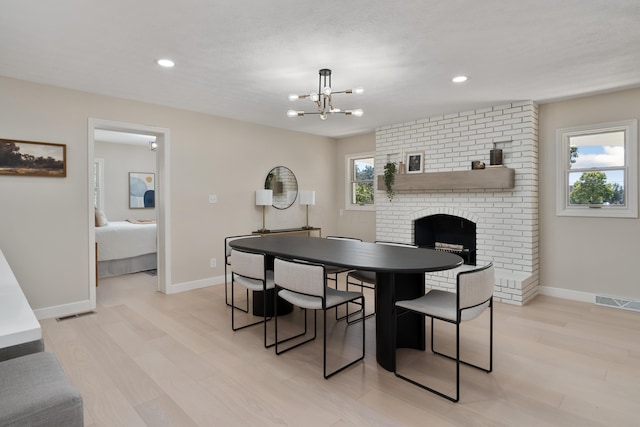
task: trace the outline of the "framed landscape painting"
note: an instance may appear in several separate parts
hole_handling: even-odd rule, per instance
[[[66,177],[66,145],[60,144],[3,139],[0,139],[0,175],[33,176],[58,177]]]

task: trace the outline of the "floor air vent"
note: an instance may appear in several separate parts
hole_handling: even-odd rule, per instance
[[[602,296],[597,295],[595,302],[598,305],[616,308],[634,311],[640,312],[640,301],[636,301],[617,298]]]
[[[90,311],[86,312],[60,317],[55,319],[58,321],[62,321],[76,318],[83,317],[89,315],[96,314],[96,312],[94,311]]]

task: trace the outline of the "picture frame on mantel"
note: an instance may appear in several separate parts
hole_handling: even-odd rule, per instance
[[[424,152],[411,152],[406,154],[406,173],[408,174],[423,173],[424,161]]]

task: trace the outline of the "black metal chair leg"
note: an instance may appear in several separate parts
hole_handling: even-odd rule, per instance
[[[323,312],[324,326],[324,331],[323,354],[323,370],[324,378],[328,379],[334,375],[346,369],[364,359],[365,351],[365,332],[364,315],[364,311],[362,311],[363,315],[362,322],[362,354],[359,358],[355,359],[335,370],[327,374],[327,334],[326,311]],[[364,296],[361,296],[361,304],[363,307],[365,303]],[[349,305],[348,301],[345,305]]]

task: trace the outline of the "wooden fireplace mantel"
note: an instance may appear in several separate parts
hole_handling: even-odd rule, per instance
[[[418,191],[453,190],[507,189],[513,189],[515,180],[515,170],[510,168],[502,167],[473,170],[444,172],[435,172],[415,174],[396,174],[393,190],[400,192],[405,191]],[[381,174],[378,178],[378,189],[385,190],[384,178]]]

